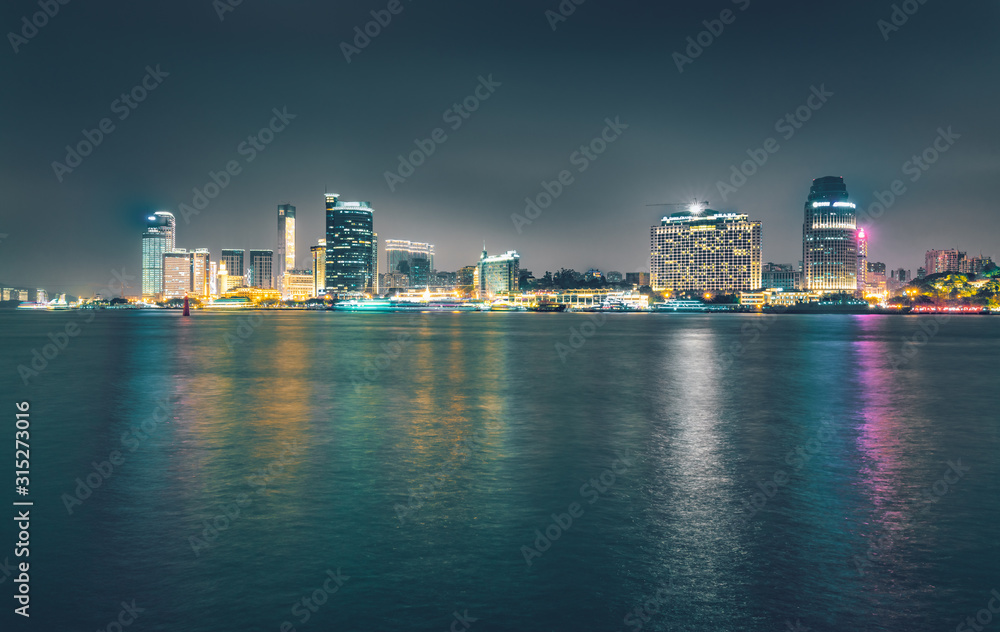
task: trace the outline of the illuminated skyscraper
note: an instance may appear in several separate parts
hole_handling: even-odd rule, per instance
[[[339,194],[326,194],[326,291],[334,294],[369,293],[377,291],[377,244],[373,227],[373,210],[367,201],[344,202],[339,200]]]
[[[185,295],[192,294],[192,276],[193,254],[183,249],[177,249],[163,254],[163,276],[164,282],[163,299],[183,298]]]
[[[867,263],[868,257],[868,237],[865,230],[862,227],[857,233],[858,246],[857,273],[857,292],[859,296],[863,296],[866,290],[868,279],[868,267]]]
[[[169,212],[159,211],[147,217],[146,229],[142,236],[142,297],[147,300],[156,299],[164,293],[163,260],[164,254],[174,249],[174,238],[175,224],[173,215]]]
[[[925,259],[925,266],[926,274],[930,275],[951,272],[960,272],[962,267],[962,263],[967,254],[954,249],[948,250],[930,250],[926,252]]]
[[[313,296],[319,297],[325,295],[326,271],[326,239],[320,239],[318,245],[311,247],[313,283]]]
[[[761,222],[749,219],[749,215],[737,213],[724,213],[700,208],[696,210],[678,212],[662,218],[660,225],[651,227],[650,283],[653,290],[705,290],[731,293],[759,289],[761,284]]]
[[[856,204],[849,201],[849,196],[843,178],[828,176],[814,180],[804,209],[803,238],[804,289],[815,292],[844,293],[856,294],[859,288],[858,235],[856,223]]]
[[[273,257],[273,250],[249,250],[249,257],[250,262],[249,273],[249,286],[266,289],[273,289],[272,265]]]
[[[277,288],[285,294],[283,280],[285,272],[295,268],[295,207],[290,204],[278,205],[278,235],[276,257],[276,270]]]
[[[502,255],[488,256],[484,246],[477,269],[478,289],[480,298],[491,298],[495,296],[517,291],[519,287],[519,254],[515,251],[508,251]]]
[[[225,265],[227,271],[228,287],[230,288],[242,286],[246,284],[245,277],[246,269],[244,266],[244,249],[222,249],[221,260]],[[220,290],[220,294],[224,292]]]
[[[196,249],[192,254],[192,266],[191,295],[202,298],[206,297],[210,295],[211,277],[211,263],[210,254],[207,249]]]

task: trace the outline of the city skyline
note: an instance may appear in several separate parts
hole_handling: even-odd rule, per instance
[[[587,4],[553,27],[540,6],[517,2],[481,9],[489,29],[457,4],[436,13],[407,10],[360,54],[346,61],[338,45],[371,19],[368,5],[269,8],[244,4],[221,20],[208,5],[191,1],[149,12],[101,6],[85,12],[69,8],[20,49],[5,71],[15,86],[42,75],[75,95],[63,103],[38,90],[5,104],[7,119],[20,123],[10,131],[2,170],[5,201],[0,282],[87,294],[104,285],[110,270],[134,267],[130,244],[148,212],[164,209],[177,215],[178,229],[202,235],[190,248],[274,248],[274,206],[287,202],[298,207],[297,234],[323,234],[322,202],[314,192],[340,189],[377,207],[385,236],[437,243],[437,268],[450,271],[474,263],[481,240],[524,253],[526,268],[536,271],[565,267],[631,271],[642,265],[652,219],[646,204],[707,200],[715,210],[746,213],[770,227],[763,243],[765,260],[795,262],[804,183],[822,175],[844,176],[860,209],[893,199],[869,227],[875,256],[894,267],[917,268],[925,250],[951,248],[989,255],[1000,229],[982,221],[996,212],[993,188],[1000,166],[993,149],[1000,141],[992,111],[998,88],[986,81],[994,57],[979,50],[1000,10],[996,6],[922,7],[897,31],[879,31],[892,7],[849,1],[824,17],[824,31],[859,34],[851,47],[816,46],[808,6],[730,3],[737,18],[696,57],[685,52],[713,18],[702,3],[618,8]],[[58,178],[53,169],[106,115],[115,126],[80,164]],[[512,221],[566,170],[574,180],[520,232]],[[110,104],[143,81],[156,87],[123,120]],[[180,214],[212,180],[210,172],[229,183],[195,215]],[[300,33],[263,58],[247,34]],[[609,123],[628,127],[593,160],[581,156]],[[47,224],[83,212],[89,219],[72,235],[46,232]],[[345,87],[371,75],[364,99],[336,99]],[[262,150],[239,146],[274,122]],[[488,95],[465,119],[452,106]],[[467,47],[455,31],[482,37],[483,46]],[[434,150],[418,166],[410,160],[420,145]],[[221,47],[233,52],[226,64],[210,54]],[[17,25],[23,13],[12,5],[4,15]],[[187,28],[185,47],[177,48],[174,33]],[[628,38],[605,38],[608,30],[629,31]],[[226,176],[229,161],[239,162],[240,173]],[[85,46],[96,36],[107,54]],[[448,137],[439,144],[431,136],[437,127]],[[140,43],[128,36],[133,30],[146,33]],[[763,165],[743,170],[752,155]],[[677,68],[676,53],[693,60]],[[745,60],[735,73],[729,59]]]

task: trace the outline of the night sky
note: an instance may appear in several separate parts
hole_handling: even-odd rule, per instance
[[[131,292],[137,293],[144,216],[157,209],[178,214],[177,246],[211,248],[276,248],[276,204],[297,205],[299,267],[308,267],[308,248],[323,236],[323,191],[372,202],[379,239],[407,239],[437,244],[436,268],[449,271],[476,262],[484,239],[491,254],[515,248],[535,275],[560,268],[648,271],[649,227],[674,208],[649,208],[647,204],[707,199],[713,209],[743,211],[763,221],[763,261],[796,262],[801,258],[802,208],[813,177],[843,175],[853,199],[865,208],[898,178],[907,189],[877,220],[869,221],[870,259],[916,271],[927,248],[954,248],[996,256],[1000,131],[997,121],[1000,3],[927,1],[886,37],[877,22],[892,19],[893,2],[765,2],[758,0],[659,3],[586,0],[553,29],[545,10],[558,11],[559,1],[400,2],[401,11],[348,62],[341,46],[390,2],[324,2],[245,0],[219,17],[219,0],[144,2],[70,0],[29,39],[4,42],[0,110],[2,131],[0,283],[88,295],[107,283],[115,268],[136,277]],[[392,192],[384,174],[440,127],[448,138]],[[510,218],[566,169],[574,178],[554,203],[518,232]],[[234,159],[242,171],[186,224],[178,208]],[[717,183],[772,137],[779,147],[743,186],[722,198]],[[115,127],[80,165],[57,178],[53,165],[107,116]],[[251,162],[237,147],[271,121],[273,107],[296,116]],[[733,11],[721,34],[680,72],[674,56],[725,10]],[[570,156],[597,137],[615,117],[629,127],[581,172]],[[959,136],[916,181],[904,165],[950,127]],[[805,104],[813,86],[832,94],[788,140],[775,124]],[[483,77],[500,83],[455,130],[446,111],[473,93]],[[7,0],[0,12],[4,32],[21,33],[24,17],[40,11],[37,0]],[[148,67],[168,73],[124,119],[119,96],[142,82]]]

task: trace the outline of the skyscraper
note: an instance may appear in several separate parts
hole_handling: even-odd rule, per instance
[[[326,273],[326,239],[320,239],[318,245],[311,247],[313,280],[313,296],[319,297],[325,295]]]
[[[868,238],[865,230],[862,227],[857,234],[858,244],[857,275],[857,292],[859,296],[863,296],[866,290],[868,279],[868,267],[867,263],[868,257]]]
[[[244,249],[222,249],[221,260],[225,265],[227,271],[228,287],[230,288],[242,286],[246,284],[245,277],[246,269],[244,266]]]
[[[275,276],[277,280],[277,289],[285,293],[283,280],[285,271],[295,269],[295,207],[290,204],[282,204],[277,207],[278,215],[278,235],[276,257],[277,268]]]
[[[192,276],[193,254],[183,249],[177,249],[163,254],[163,274],[164,282],[163,299],[182,298],[192,292]]]
[[[375,292],[377,288],[376,257],[372,257],[377,245],[373,228],[373,210],[367,201],[344,202],[339,200],[339,194],[326,194],[326,292],[341,294],[355,293],[359,294]]]
[[[495,296],[517,291],[519,287],[519,254],[515,251],[508,251],[502,255],[488,256],[484,246],[477,269],[479,294],[481,298],[491,298]]]
[[[262,249],[258,250],[250,250],[249,253],[250,264],[249,269],[249,286],[266,289],[273,289],[272,265],[273,259],[273,251],[268,249]]]
[[[925,267],[927,275],[951,272],[960,272],[962,267],[962,263],[966,256],[966,253],[953,249],[947,250],[930,250],[925,253]]]
[[[814,180],[804,209],[803,238],[804,289],[815,292],[848,293],[854,294],[858,292],[858,233],[856,223],[856,205],[850,200],[843,178],[828,176]]]
[[[163,254],[174,250],[174,217],[170,212],[159,211],[147,217],[146,229],[142,236],[142,297],[147,300],[155,299],[161,296],[164,290],[163,264]]]
[[[203,249],[197,249],[192,253],[191,286],[191,295],[198,297],[206,297],[210,295],[210,286],[215,284],[211,282],[211,260],[209,250]]]
[[[705,209],[697,211],[682,211],[662,218],[660,225],[651,227],[650,284],[653,290],[705,290],[732,293],[759,289],[761,282],[761,244],[762,224],[745,214],[720,212]]]

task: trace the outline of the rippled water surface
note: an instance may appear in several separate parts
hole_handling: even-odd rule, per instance
[[[14,401],[30,401],[32,429],[31,625],[36,630],[104,630],[128,602],[142,609],[130,629],[205,632],[266,630],[448,630],[458,614],[475,630],[816,630],[951,630],[989,605],[992,589],[1000,589],[1000,318],[964,317],[934,327],[929,317],[813,316],[508,314],[352,314],[277,312],[257,315],[141,312],[56,313],[0,314],[8,433],[13,434]],[[18,374],[71,321],[81,329],[36,375]],[[94,472],[115,454],[122,454],[107,478]],[[17,537],[8,518],[4,542]]]

